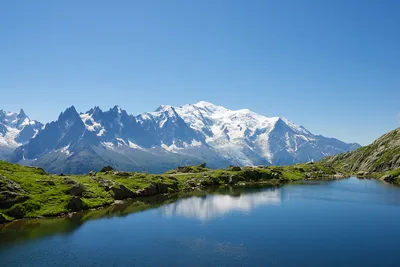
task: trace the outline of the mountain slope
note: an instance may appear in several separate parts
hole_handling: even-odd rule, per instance
[[[153,112],[147,112],[134,117],[117,106],[107,111],[102,111],[99,107],[95,107],[84,113],[79,114],[73,106],[61,113],[57,121],[46,124],[45,128],[27,144],[20,147],[16,150],[13,161],[25,164],[40,166],[51,172],[60,172],[83,173],[92,169],[97,170],[106,165],[111,165],[121,170],[159,172],[163,172],[181,165],[192,165],[207,162],[209,167],[218,168],[234,165],[278,165],[319,160],[326,156],[348,151],[359,147],[359,144],[347,144],[338,140],[312,134],[303,127],[293,123],[286,119],[277,117],[268,118],[246,109],[240,110],[232,110],[203,101],[196,104],[175,107],[166,105],[160,107]]]
[[[43,126],[42,124],[36,121],[29,118],[21,108],[20,113],[7,112],[3,110],[0,110],[0,159],[8,159],[12,156],[14,151],[17,147],[21,145],[26,144],[35,136],[36,136]]]
[[[382,136],[371,144],[358,149],[354,151],[326,158],[322,162],[330,164],[337,168],[345,171],[354,173],[361,172],[372,174],[374,173],[378,173],[382,174],[388,172],[392,172],[400,168],[400,128],[398,128]]]

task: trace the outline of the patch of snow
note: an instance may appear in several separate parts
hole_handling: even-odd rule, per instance
[[[111,142],[102,142],[101,144],[105,147],[110,149],[114,149],[114,144]]]
[[[70,155],[74,154],[69,151],[70,144],[60,149],[60,152],[65,153],[66,155]]]

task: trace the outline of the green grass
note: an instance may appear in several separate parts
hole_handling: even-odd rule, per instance
[[[94,178],[89,175],[73,175],[61,176],[48,174],[39,168],[27,167],[0,161],[0,213],[8,220],[12,220],[15,216],[24,217],[54,216],[67,213],[72,211],[70,203],[78,198],[82,205],[80,209],[86,210],[109,205],[115,202],[115,197],[112,187],[119,188],[123,186],[134,193],[141,189],[162,185],[168,188],[168,192],[186,192],[196,190],[202,190],[208,186],[217,186],[231,184],[269,183],[274,184],[308,178],[316,179],[334,175],[335,171],[319,163],[309,164],[298,164],[294,166],[278,166],[244,167],[236,170],[230,169],[211,170],[201,166],[189,166],[177,169],[158,175],[134,172],[126,173],[118,173],[111,171],[97,173]],[[11,200],[5,196],[11,192],[18,194],[13,196],[11,205],[2,204],[2,199]],[[74,187],[82,188],[82,192],[76,196],[69,191]],[[134,206],[135,209],[146,208],[146,204]],[[13,188],[10,190],[10,182]]]

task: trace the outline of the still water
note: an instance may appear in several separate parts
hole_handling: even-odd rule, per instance
[[[289,184],[280,187],[234,188],[215,189],[201,195],[187,197],[182,199],[161,197],[118,205],[101,210],[81,213],[69,218],[31,220],[16,222],[0,227],[0,266],[286,266],[400,266],[397,253],[400,249],[400,189],[374,180],[362,180],[351,178],[343,180]]]

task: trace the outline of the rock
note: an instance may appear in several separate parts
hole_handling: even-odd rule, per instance
[[[160,183],[156,183],[157,191],[158,194],[163,194],[168,193],[168,186],[166,184]]]
[[[126,172],[117,171],[113,173],[115,176],[124,177],[129,177],[130,175],[130,173]]]
[[[201,168],[206,168],[206,163],[203,163],[201,164],[197,166]]]
[[[60,174],[57,175],[59,176],[65,176],[64,173],[60,173]]]
[[[96,174],[96,172],[92,170],[87,174],[90,176],[95,176]]]
[[[393,182],[394,179],[393,175],[389,174],[382,176],[381,179],[387,182]]]
[[[176,172],[183,173],[188,173],[192,172],[193,169],[189,166],[179,166],[178,168],[177,166]]]
[[[103,172],[113,171],[114,169],[110,166],[109,165],[104,167],[99,171],[102,172],[105,173]]]
[[[106,191],[107,191],[111,190],[115,183],[113,181],[109,180],[99,177],[92,177],[92,179],[96,180],[99,184],[100,186],[104,187]]]
[[[9,209],[7,213],[8,215],[17,219],[19,219],[23,218],[25,214],[23,208],[19,205],[21,204],[16,204],[18,205],[15,205]]]
[[[61,183],[69,185],[74,185],[78,184],[76,181],[69,178],[64,178],[63,182]]]
[[[356,176],[358,177],[362,177],[367,175],[368,173],[364,171],[361,171],[357,172]]]
[[[241,171],[241,167],[237,166],[231,166],[227,169],[230,171]]]
[[[154,196],[152,195],[163,194],[168,193],[168,189],[169,187],[175,190],[178,188],[177,183],[172,185],[168,185],[161,183],[153,183],[148,187],[141,189],[135,192],[135,195],[141,197]]]
[[[74,212],[83,210],[83,204],[82,200],[78,197],[75,196],[69,201],[68,206],[69,210],[74,211]]]
[[[83,186],[79,185],[74,185],[73,187],[68,190],[68,194],[76,196],[82,196],[82,194],[84,191],[84,190]]]
[[[29,197],[26,191],[22,189],[22,188],[19,183],[9,179],[4,176],[0,175],[0,209],[6,209],[11,207],[16,204],[24,201],[28,199],[29,199]]]
[[[119,200],[127,199],[129,198],[133,198],[135,195],[135,193],[130,190],[123,185],[121,184],[119,184],[117,188],[117,186],[112,187],[111,190],[114,194],[114,199]]]
[[[231,175],[229,179],[229,184],[236,184],[238,181],[237,177],[238,178],[236,175]]]
[[[192,187],[196,186],[195,181],[194,179],[191,179],[186,181],[187,185],[190,185],[188,186]]]

